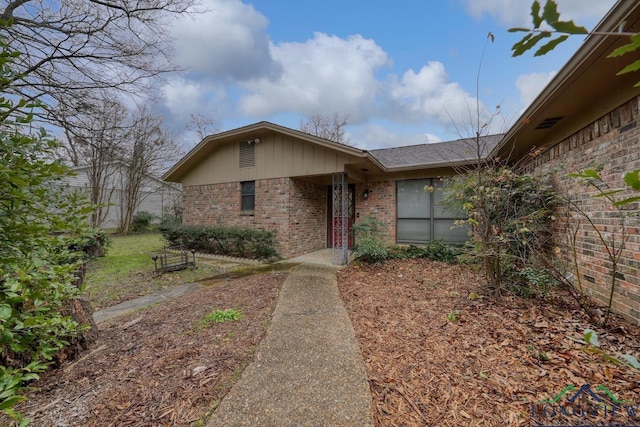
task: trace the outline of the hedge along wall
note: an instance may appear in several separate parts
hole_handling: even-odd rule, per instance
[[[549,149],[531,161],[526,167],[526,171],[552,176],[556,189],[578,203],[604,235],[608,237],[618,229],[617,210],[601,200],[592,197],[597,192],[580,184],[566,174],[601,165],[602,169],[600,174],[604,181],[614,188],[624,186],[623,177],[625,172],[640,169],[640,135],[639,116],[640,96],[614,110]],[[586,219],[574,215],[569,218],[559,212],[554,237],[559,252],[557,256],[564,261],[571,261],[568,230],[579,226],[576,245],[582,280],[586,293],[598,302],[604,304],[608,302],[610,286],[610,266],[603,245],[599,242],[596,232]],[[630,236],[620,262],[617,289],[614,296],[612,311],[640,325],[640,220],[636,216],[628,220]],[[635,210],[640,207],[635,203],[624,209]]]
[[[310,183],[292,178],[274,178],[255,181],[255,210],[249,214],[241,211],[241,183],[236,182],[185,187],[183,193],[183,223],[189,225],[218,226],[269,230],[276,233],[276,249],[279,254],[287,258],[326,247],[327,227],[326,219],[327,187]]]

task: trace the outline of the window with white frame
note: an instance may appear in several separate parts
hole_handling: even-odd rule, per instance
[[[422,244],[437,240],[448,242],[465,242],[468,238],[468,228],[458,226],[454,227],[454,223],[457,218],[443,206],[440,203],[443,197],[443,189],[445,181],[438,179],[421,179],[397,181],[397,208],[396,239],[397,243]],[[425,188],[433,188],[433,191],[426,191]]]

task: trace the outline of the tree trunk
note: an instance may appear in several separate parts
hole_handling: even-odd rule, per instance
[[[88,349],[92,343],[97,340],[99,333],[98,328],[93,318],[93,309],[88,299],[83,296],[79,299],[67,300],[62,310],[63,315],[68,315],[81,326],[88,326],[88,328],[75,337],[69,340],[69,346],[65,347],[57,356],[57,361],[61,362],[65,360],[72,359],[78,354]],[[77,279],[74,285],[80,289],[82,287],[86,273],[86,263],[80,267],[77,273]]]

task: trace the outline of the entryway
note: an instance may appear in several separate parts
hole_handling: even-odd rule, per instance
[[[335,237],[334,229],[342,226],[342,217],[338,216],[334,216],[334,189],[329,185],[327,188],[327,236],[328,248],[333,248],[335,245]],[[352,226],[355,221],[355,184],[348,184],[347,199],[347,224],[348,248],[352,248],[354,241],[354,235],[352,230]]]

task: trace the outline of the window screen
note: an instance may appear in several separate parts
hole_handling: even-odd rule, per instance
[[[423,244],[435,240],[441,240],[447,242],[465,242],[468,238],[468,228],[464,227],[454,226],[455,216],[440,204],[443,197],[444,182],[440,179],[418,179],[412,180],[397,181],[397,216],[396,239],[398,243]],[[425,191],[425,187],[432,187],[434,191]]]
[[[253,211],[255,206],[255,181],[247,181],[241,183],[241,211]]]

